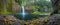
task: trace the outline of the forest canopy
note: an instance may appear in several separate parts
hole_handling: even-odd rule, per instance
[[[51,11],[51,8],[52,8],[52,4],[50,0],[6,0],[4,1],[4,0],[3,1],[2,0],[0,1],[0,14],[3,14],[4,13],[4,14],[7,14],[7,13],[15,13],[12,11],[12,8],[13,6],[12,5],[14,4],[14,2],[19,4],[20,7],[23,5],[23,6],[28,6],[28,7],[31,7],[32,10],[30,12],[32,12],[36,14],[35,12],[36,12],[37,9],[39,12],[42,12],[42,11],[45,12],[44,8],[46,8],[46,11],[48,11],[49,8],[50,8],[50,10],[49,11]],[[6,3],[4,4],[4,2]],[[5,5],[6,7],[4,7]],[[39,11],[38,9],[40,9]],[[43,10],[41,11],[41,10]],[[27,11],[27,12],[29,12]],[[6,4],[6,5],[5,4]],[[2,7],[3,7],[3,8]],[[41,9],[42,8],[42,9]]]

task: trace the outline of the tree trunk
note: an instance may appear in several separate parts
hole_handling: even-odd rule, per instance
[[[60,10],[59,4],[60,4],[59,1],[60,3],[60,0],[50,0],[52,1],[52,5],[54,10],[51,14],[52,15],[54,14],[58,14],[58,10]]]

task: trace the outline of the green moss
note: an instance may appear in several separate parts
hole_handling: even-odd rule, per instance
[[[36,12],[31,13],[34,14],[40,14],[38,15],[42,14],[46,14],[50,15],[52,13],[50,12],[40,12],[36,11]]]

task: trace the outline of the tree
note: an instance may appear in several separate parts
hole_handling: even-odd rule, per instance
[[[13,0],[0,0],[0,14],[5,14],[12,13],[12,6],[13,2],[12,4]]]
[[[7,12],[6,6],[4,5],[7,5],[3,3],[6,2],[4,0],[0,0],[0,14],[6,14]]]
[[[60,5],[59,4],[60,0],[50,0],[52,1],[52,5],[54,10],[51,14],[51,15],[56,14],[58,14],[58,10],[60,10]]]

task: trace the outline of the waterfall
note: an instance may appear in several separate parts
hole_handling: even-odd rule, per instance
[[[23,5],[22,7],[22,16],[23,20],[25,16],[25,10]]]

